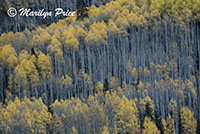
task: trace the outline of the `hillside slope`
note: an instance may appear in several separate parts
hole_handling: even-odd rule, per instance
[[[76,22],[76,17],[70,17],[53,24],[46,28],[39,27],[35,30],[31,32],[27,29],[23,32],[2,34],[0,38],[0,84],[1,94],[0,99],[4,106],[1,110],[0,119],[3,122],[0,128],[1,133],[12,133],[12,131],[22,132],[22,131],[35,133],[39,132],[72,133],[84,134],[109,133],[145,133],[153,134],[162,133],[183,133],[192,134],[198,132],[200,117],[200,94],[199,90],[200,86],[200,37],[200,0],[146,0],[142,1],[132,0],[116,0],[98,8],[94,6],[90,8],[88,13],[89,17]],[[18,111],[26,109],[28,114],[31,109],[35,109],[38,104],[38,109],[32,117],[26,116],[19,113],[15,115],[14,109]],[[11,127],[20,115],[21,122],[17,124],[18,128]],[[23,126],[29,120],[35,123],[26,125],[27,130],[23,130]],[[45,115],[38,116],[41,111]],[[36,116],[39,121],[33,121]],[[9,115],[8,119],[3,117]],[[38,124],[40,121],[45,123]],[[19,105],[18,109],[15,105]]]
[[[20,8],[30,9],[30,11],[36,11],[43,10],[46,12],[51,12],[55,11],[56,8],[61,8],[65,11],[69,11],[68,10],[72,11],[76,10],[79,5],[80,7],[80,2],[83,6],[87,7],[91,7],[89,6],[93,5],[97,6],[104,5],[111,0],[25,0],[27,1],[21,0],[0,0],[1,5],[0,6],[0,34],[5,33],[3,32],[7,33],[11,31],[14,32],[20,32],[24,31],[24,29],[34,30],[36,28],[41,25],[44,26],[49,26],[51,23],[58,22],[59,19],[63,19],[67,17],[65,16],[60,15],[56,17],[53,15],[50,17],[46,17],[45,19],[42,17],[32,17],[20,16],[19,13],[14,17],[9,17],[7,13],[8,9],[12,7],[19,11]]]

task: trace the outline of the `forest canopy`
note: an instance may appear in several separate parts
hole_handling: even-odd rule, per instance
[[[58,133],[81,134],[133,134],[137,133],[148,134],[192,134],[200,132],[200,40],[200,0],[117,0],[98,7],[92,5],[87,12],[88,16],[78,19],[75,17],[68,17],[46,27],[39,26],[32,30],[25,29],[23,32],[13,32],[3,33],[0,37],[0,128],[0,133],[11,133],[15,134],[24,133]]]

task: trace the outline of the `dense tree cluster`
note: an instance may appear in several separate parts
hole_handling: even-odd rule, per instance
[[[116,91],[109,93],[108,91],[104,94],[101,90],[99,93],[94,95],[95,96],[90,95],[86,101],[83,97],[79,98],[72,98],[69,100],[61,100],[60,102],[56,100],[49,108],[43,103],[41,98],[38,99],[32,98],[32,100],[26,98],[20,101],[17,96],[14,101],[7,101],[6,106],[0,107],[0,133],[6,133],[18,134],[22,133],[43,134],[49,133],[62,134],[66,133],[73,134],[132,134],[140,133],[145,134],[161,134],[159,133],[168,134],[176,134],[176,122],[173,120],[177,119],[172,117],[175,113],[172,112],[168,114],[166,118],[162,117],[156,119],[157,113],[153,110],[156,110],[155,106],[149,96],[144,96],[144,99],[139,99],[135,98],[130,100],[120,93]],[[182,107],[180,113],[180,122],[181,124],[180,129],[181,133],[186,134],[193,134],[196,132],[197,122],[194,117],[194,113],[187,107]],[[163,127],[160,127],[155,123],[161,120],[160,125]]]
[[[36,28],[36,27],[40,25],[47,26],[54,22],[56,22],[60,19],[62,19],[66,17],[66,16],[59,15],[56,17],[53,15],[50,17],[46,17],[45,19],[42,17],[25,17],[19,16],[19,14],[13,18],[9,17],[7,14],[7,10],[11,7],[13,7],[17,9],[17,10],[23,8],[31,9],[31,11],[38,11],[44,9],[44,11],[48,12],[52,11],[53,14],[54,12],[56,8],[61,8],[65,11],[67,12],[68,10],[73,11],[77,9],[82,12],[82,11],[86,11],[87,8],[84,7],[89,7],[92,5],[101,6],[99,5],[103,5],[112,0],[25,0],[27,1],[21,0],[0,0],[1,5],[0,6],[0,34],[4,32],[8,33],[10,31],[20,32],[27,28],[27,29],[32,30]]]
[[[24,133],[45,133],[48,131],[54,133],[70,133],[74,134],[97,133],[101,134],[116,133],[125,134],[129,133],[160,134],[176,133],[191,134],[199,132],[200,124],[200,88],[200,53],[200,0],[145,0],[141,1],[135,0],[118,0],[99,7],[91,6],[88,12],[88,17],[82,19],[77,21],[76,17],[69,17],[51,25],[46,28],[38,27],[32,31],[26,30],[22,32],[2,34],[0,38],[0,101],[2,102],[0,118],[1,122],[0,132],[5,133],[21,133],[22,127],[26,128]],[[27,114],[35,108],[35,115],[24,115],[19,112],[13,111],[27,110]],[[9,125],[17,120],[21,120],[15,125]]]

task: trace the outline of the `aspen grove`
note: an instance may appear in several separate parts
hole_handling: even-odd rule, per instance
[[[200,133],[200,22],[200,0],[116,0],[97,7],[94,4],[87,8],[88,16],[78,20],[76,16],[68,17],[48,26],[39,26],[32,30],[26,29],[21,32],[15,32],[2,33],[0,37],[0,133],[5,134],[23,134],[21,133],[45,134],[49,133],[56,134],[169,134],[191,134]],[[102,4],[108,2],[102,0]]]

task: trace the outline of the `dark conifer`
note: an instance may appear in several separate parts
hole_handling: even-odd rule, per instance
[[[88,9],[85,2],[83,1],[85,0],[78,0],[77,3],[77,20],[83,20],[83,19],[88,17]]]

